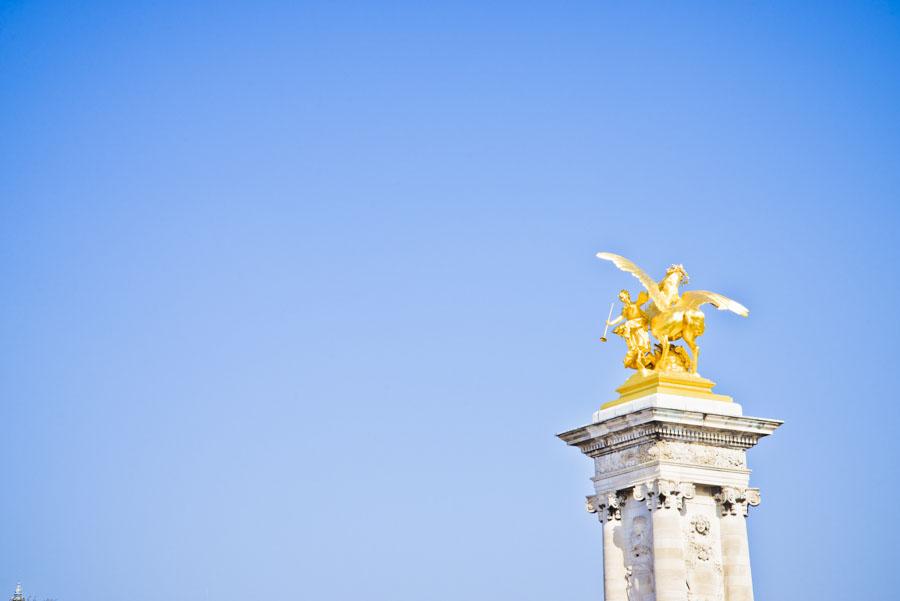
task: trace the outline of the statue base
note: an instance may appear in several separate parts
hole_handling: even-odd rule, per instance
[[[587,497],[587,510],[599,517],[603,530],[605,600],[610,601],[753,601],[746,519],[749,507],[759,504],[759,490],[750,487],[746,451],[781,425],[781,421],[744,416],[741,406],[728,397],[711,393],[713,382],[695,375],[651,372],[633,375],[619,390],[620,398],[601,407],[590,424],[558,435],[564,442],[581,450],[594,463],[594,494]]]
[[[616,399],[603,404],[600,409],[607,409],[652,394],[664,394],[725,402],[733,402],[732,397],[711,393],[716,383],[699,375],[685,372],[656,371],[652,370],[641,370],[635,372],[623,385],[616,389],[620,396]]]

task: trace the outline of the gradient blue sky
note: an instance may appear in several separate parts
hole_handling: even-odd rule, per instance
[[[5,2],[0,5],[0,425],[3,433],[0,595],[22,580],[27,592],[64,601],[302,599],[410,601],[601,599],[601,528],[583,509],[590,463],[553,434],[585,423],[624,378],[621,343],[598,344],[608,305],[620,288],[637,283],[592,256],[600,249],[623,253],[657,274],[672,261],[685,263],[695,285],[729,294],[751,308],[750,319],[710,314],[700,370],[754,415],[785,419],[787,424],[750,454],[763,501],[749,519],[757,599],[891,599],[900,585],[896,564],[897,428],[898,187],[900,183],[900,7],[895,3],[680,3],[626,7],[603,3]]]

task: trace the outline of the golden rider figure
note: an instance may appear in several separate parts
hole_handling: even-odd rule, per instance
[[[736,301],[717,293],[703,290],[691,290],[680,293],[678,288],[687,282],[687,272],[681,264],[668,267],[664,279],[657,282],[638,266],[624,257],[612,253],[600,252],[597,257],[611,262],[621,270],[637,278],[645,288],[638,297],[637,302],[631,302],[629,293],[623,289],[619,296],[623,303],[622,315],[608,325],[626,321],[613,331],[627,340],[628,352],[624,361],[625,367],[642,371],[651,366],[657,371],[668,371],[683,368],[691,374],[696,374],[700,348],[697,339],[705,332],[705,317],[700,308],[703,304],[709,304],[720,310],[726,310],[745,317],[749,314],[748,309]],[[650,356],[650,333],[659,343],[659,356]],[[690,356],[683,347],[671,344],[682,339],[690,350]],[[641,307],[648,299],[652,301],[644,312]]]
[[[628,350],[623,362],[625,367],[639,370],[645,368],[650,357],[650,340],[648,332],[649,318],[641,307],[649,298],[648,292],[643,291],[639,293],[636,302],[632,302],[629,291],[622,289],[618,296],[623,305],[621,314],[613,320],[605,322],[607,326],[614,326],[625,320],[614,328],[613,333],[620,336],[625,340]]]

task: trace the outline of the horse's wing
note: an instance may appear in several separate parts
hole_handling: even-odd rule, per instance
[[[631,274],[641,282],[648,292],[655,305],[661,310],[665,310],[666,304],[660,293],[657,283],[639,267],[629,260],[619,255],[603,252],[596,254],[598,258],[610,261],[621,270]]]
[[[692,290],[684,292],[681,296],[681,300],[680,304],[686,309],[696,309],[706,303],[714,305],[718,310],[728,310],[746,318],[749,313],[748,309],[738,302],[716,293],[702,290]]]

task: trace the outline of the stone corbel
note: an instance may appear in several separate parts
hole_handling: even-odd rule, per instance
[[[586,510],[590,513],[596,514],[600,522],[604,523],[611,520],[621,520],[621,508],[625,503],[627,499],[625,495],[612,491],[586,497]]]
[[[679,482],[660,479],[639,484],[634,487],[633,492],[634,498],[639,501],[645,501],[649,510],[670,509],[680,510],[683,506],[685,499],[693,498],[695,490],[693,483]]]
[[[749,506],[756,506],[760,504],[760,496],[759,489],[755,488],[721,487],[721,491],[715,494],[715,499],[720,510],[722,516],[737,515],[748,516]]]

